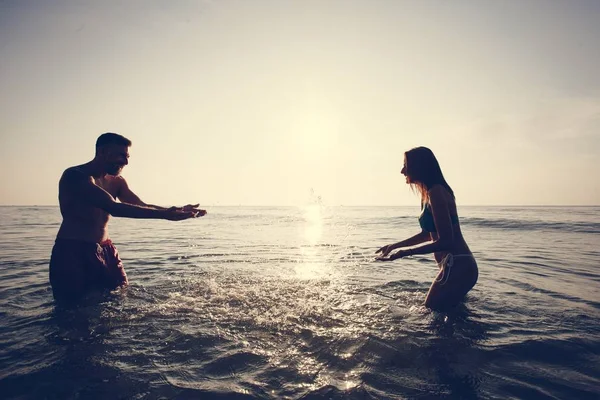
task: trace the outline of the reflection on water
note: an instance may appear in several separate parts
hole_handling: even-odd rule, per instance
[[[303,242],[300,246],[301,254],[301,258],[298,263],[294,268],[297,278],[302,279],[316,279],[324,276],[331,272],[330,268],[330,264],[325,263],[323,255],[319,246],[317,246],[322,237],[323,231],[323,206],[320,204],[311,204],[302,209],[303,220],[300,224]]]
[[[391,263],[371,263],[376,246],[413,231],[392,219],[399,211],[382,208],[334,210],[317,205],[299,209],[285,208],[216,210],[200,224],[148,223],[148,231],[141,232],[135,221],[119,221],[113,226],[132,286],[94,298],[74,310],[55,309],[47,283],[47,260],[52,239],[26,241],[0,237],[0,248],[11,248],[4,255],[0,293],[0,392],[6,398],[221,398],[300,399],[479,398],[594,398],[599,386],[597,307],[589,293],[578,294],[543,281],[561,275],[573,285],[592,284],[598,278],[586,253],[577,260],[582,276],[563,265],[545,264],[544,276],[533,278],[529,272],[542,270],[520,254],[504,261],[493,255],[508,251],[488,251],[484,246],[506,246],[512,234],[480,228],[470,235],[486,237],[486,241],[471,240],[481,264],[481,278],[465,304],[448,313],[431,312],[423,307],[423,298],[437,269],[431,258],[422,257]],[[22,224],[22,213],[5,223],[17,232]],[[46,209],[31,215],[35,221],[49,217]],[[39,235],[51,237],[57,226],[48,225],[52,230]]]
[[[422,320],[427,314],[407,311],[418,304],[413,297],[397,296],[402,284],[379,289],[390,296],[369,295],[343,280],[319,280],[262,278],[238,272],[210,276],[203,275],[162,285],[156,293],[133,285],[129,288],[126,299],[110,317],[113,333],[105,340],[110,346],[125,345],[140,352],[126,355],[139,361],[148,355],[147,343],[152,343],[152,354],[161,361],[152,360],[170,384],[180,387],[217,391],[234,390],[237,394],[250,390],[249,385],[275,387],[280,394],[292,396],[329,387],[344,391],[363,385],[365,375],[393,349],[395,357],[405,357],[406,342],[395,343],[398,337],[404,338],[413,330],[431,329]],[[189,354],[198,353],[197,346],[210,346],[202,351],[210,352],[190,359]],[[187,380],[173,372],[183,369],[187,371]],[[394,309],[404,309],[403,315],[394,314]],[[176,354],[188,354],[183,359]],[[173,343],[178,343],[175,354]],[[162,344],[160,338],[169,339]],[[410,349],[416,352],[419,346]]]
[[[304,207],[304,236],[310,245],[314,246],[321,239],[323,227],[323,206],[319,204],[312,204]]]

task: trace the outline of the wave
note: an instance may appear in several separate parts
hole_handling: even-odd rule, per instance
[[[463,225],[472,225],[492,229],[515,230],[523,230],[527,231],[536,230],[557,230],[569,232],[598,234],[596,233],[600,233],[600,222],[584,222],[580,221],[574,222],[555,222],[533,221],[526,221],[514,219],[502,219],[471,218],[467,217],[460,220]]]

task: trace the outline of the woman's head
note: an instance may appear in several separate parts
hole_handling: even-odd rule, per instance
[[[427,194],[429,189],[436,184],[440,184],[446,188],[453,196],[453,191],[445,180],[438,162],[432,151],[428,148],[424,147],[417,147],[405,152],[404,166],[401,172],[406,176],[407,183],[411,185],[420,193],[422,200],[427,200],[428,196]]]

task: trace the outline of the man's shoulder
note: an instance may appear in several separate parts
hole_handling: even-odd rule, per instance
[[[125,178],[123,176],[119,175],[106,175],[106,177],[115,182],[124,182],[125,180]]]
[[[91,180],[91,174],[86,171],[82,166],[73,166],[65,169],[61,177],[62,181],[66,180],[70,181],[75,180]]]
[[[124,186],[122,185],[127,185],[125,178],[120,175],[106,175],[104,178],[105,182],[106,182],[110,185],[112,185],[120,188]]]

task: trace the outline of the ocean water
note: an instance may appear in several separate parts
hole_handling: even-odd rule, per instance
[[[213,207],[205,218],[179,222],[114,219],[110,222],[111,237],[119,249],[131,283],[128,288],[92,296],[77,309],[60,309],[54,305],[48,281],[48,259],[60,221],[58,207],[0,207],[0,396],[5,399],[474,399],[600,399],[600,207],[460,207],[462,230],[479,263],[480,279],[463,304],[448,313],[432,312],[421,305],[437,270],[431,254],[388,263],[372,262],[376,248],[418,233],[418,207],[327,207],[315,205],[302,208]]]

